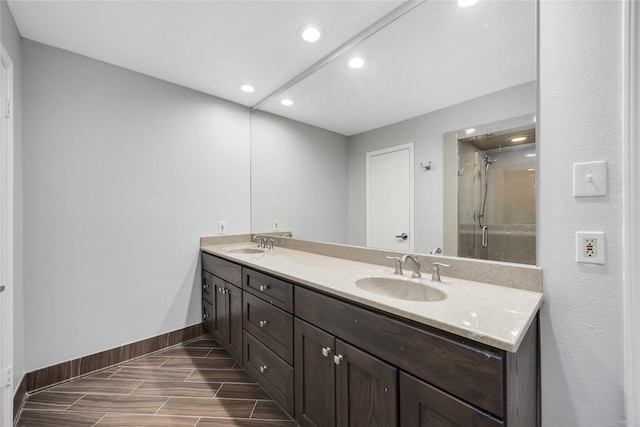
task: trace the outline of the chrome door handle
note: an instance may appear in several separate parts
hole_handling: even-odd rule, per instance
[[[487,248],[488,244],[488,226],[483,226],[482,229],[482,246],[483,248]]]
[[[408,237],[407,233],[403,233],[400,235],[396,235],[395,237],[399,239],[406,240],[407,240]]]

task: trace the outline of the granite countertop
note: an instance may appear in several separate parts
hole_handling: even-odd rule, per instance
[[[278,247],[259,254],[229,253],[232,249],[257,247],[252,243],[233,243],[228,244],[205,245],[200,248],[206,252],[309,287],[458,335],[482,343],[511,352],[516,352],[518,347],[541,305],[543,297],[542,293],[448,277],[441,271],[441,283],[430,282],[431,274],[422,271],[423,279],[411,279],[411,266],[406,266],[403,278],[428,285],[445,293],[447,297],[439,301],[412,301],[383,296],[357,288],[355,280],[366,277],[378,277],[401,278],[394,274],[394,268],[314,254],[307,252]]]

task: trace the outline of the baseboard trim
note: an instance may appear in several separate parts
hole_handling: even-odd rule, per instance
[[[15,392],[13,401],[14,413],[14,422],[16,421],[25,399],[29,394],[116,365],[201,337],[207,334],[202,323],[177,330],[79,358],[33,371],[24,374]]]

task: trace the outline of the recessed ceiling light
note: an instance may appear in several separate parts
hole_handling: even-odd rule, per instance
[[[480,0],[458,0],[458,5],[461,7],[466,8],[475,5]]]
[[[247,83],[245,83],[240,86],[240,88],[241,90],[246,93],[251,93],[255,91],[255,86],[252,86],[254,85]]]
[[[288,99],[283,99],[279,102],[284,106],[291,106],[295,103],[292,100],[287,98]]]
[[[516,143],[517,142],[521,142],[526,140],[529,138],[526,136],[518,136],[510,138],[509,137],[509,141],[512,142]]]
[[[349,67],[353,69],[357,69],[363,67],[365,62],[364,61],[362,58],[358,57],[353,57],[355,58],[350,59],[348,63]]]
[[[474,128],[469,128],[465,130],[465,134],[468,135],[469,135],[475,132],[477,130]]]
[[[315,25],[307,25],[302,27],[299,31],[300,35],[304,41],[311,43],[317,42],[322,39],[323,33],[322,29]]]

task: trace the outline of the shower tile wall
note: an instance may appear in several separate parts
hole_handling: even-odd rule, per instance
[[[482,231],[477,225],[474,214],[480,200],[476,193],[476,185],[474,181],[475,170],[474,165],[476,148],[467,143],[461,143],[459,148],[460,152],[458,218],[459,222],[458,233],[458,255],[500,261],[530,264],[536,264],[536,247],[535,174],[535,161],[524,156],[535,149],[510,150],[498,152],[492,150],[491,157],[499,160],[490,167],[487,175],[488,187],[484,223],[489,227],[488,244],[486,248],[481,247]]]

